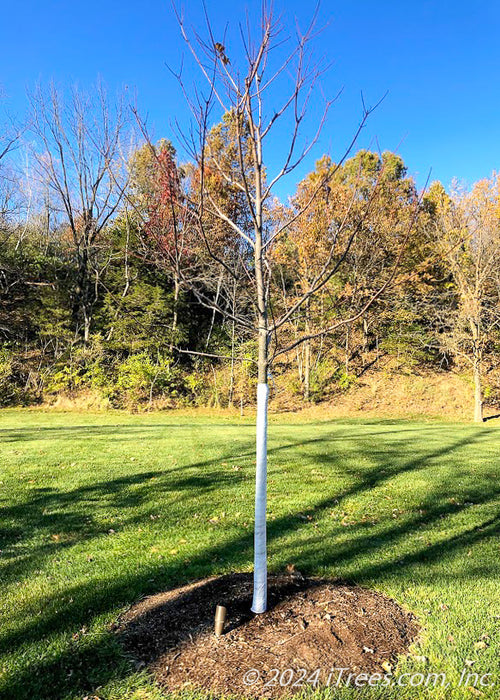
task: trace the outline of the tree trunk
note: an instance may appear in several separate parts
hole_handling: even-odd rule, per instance
[[[83,339],[85,344],[87,344],[89,340],[90,336],[90,328],[91,320],[90,316],[86,307],[84,309],[84,332]]]
[[[305,340],[304,367],[304,400],[309,402],[310,396],[310,381],[311,359],[311,340]],[[305,325],[306,335],[310,334],[310,304],[308,299],[305,307],[306,317],[306,321]]]
[[[170,346],[170,353],[172,353],[175,342],[175,335],[177,330],[178,320],[178,306],[180,291],[180,275],[176,272],[174,275],[174,292],[173,315],[172,326],[171,330],[172,334]]]
[[[363,343],[363,353],[367,352],[369,348],[369,332],[368,323],[366,317],[367,316],[363,316],[362,321]]]
[[[349,371],[349,364],[350,342],[350,327],[348,326],[346,327],[345,344],[345,374],[348,375]]]
[[[310,373],[311,355],[310,342],[309,340],[305,342],[304,372],[304,400],[309,402],[310,396]]]
[[[72,312],[73,321],[75,332],[79,334],[85,344],[89,342],[91,328],[94,302],[93,296],[91,291],[92,287],[89,270],[90,265],[88,248],[84,247],[82,251],[77,253],[77,262],[78,266],[74,298]]]
[[[222,271],[219,276],[214,304],[212,311],[211,323],[209,329],[205,343],[205,349],[208,349],[214,325],[215,320],[216,308],[218,302],[223,276]]]
[[[230,377],[230,382],[228,399],[228,403],[229,409],[233,407],[234,388],[235,378],[235,323],[233,320],[232,324],[231,343],[231,354]]]
[[[228,400],[228,404],[231,409],[233,406],[234,393],[235,375],[235,323],[234,318],[232,322],[231,333],[231,355],[230,378],[230,383]],[[234,317],[236,313],[236,281],[233,285],[232,308],[233,317]]]
[[[214,381],[214,405],[216,408],[220,408],[218,392],[217,379],[216,371],[214,365],[212,365],[212,369]]]
[[[258,366],[256,440],[256,475],[255,508],[254,551],[254,582],[253,599],[251,610],[255,613],[264,613],[267,608],[267,543],[266,520],[267,494],[267,420],[269,388],[267,378],[267,315],[259,313],[259,343]]]
[[[482,392],[481,369],[481,363],[482,357],[480,341],[480,324],[477,319],[471,320],[470,323],[473,341],[473,367],[474,389],[474,422],[479,423],[483,423],[483,409]]]
[[[480,364],[480,360],[476,358],[474,362],[474,421],[478,423],[483,423],[483,411],[482,390],[481,373]]]
[[[255,502],[254,557],[254,586],[251,610],[255,613],[264,613],[267,608],[267,544],[266,521],[267,493],[267,418],[269,389],[268,384],[268,326],[266,293],[264,277],[261,186],[262,182],[260,169],[261,159],[260,142],[257,142],[255,152],[255,181],[256,185],[255,202],[256,219],[255,226],[255,272],[257,292],[258,350],[257,420],[256,425],[256,479]]]

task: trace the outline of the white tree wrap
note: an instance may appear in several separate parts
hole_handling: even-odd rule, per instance
[[[267,493],[267,414],[269,389],[268,384],[258,383],[257,388],[256,453],[256,480],[255,505],[254,554],[254,579],[253,600],[251,610],[255,613],[264,613],[267,608],[267,562],[266,539],[266,515]]]

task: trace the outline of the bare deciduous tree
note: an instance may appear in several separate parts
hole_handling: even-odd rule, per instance
[[[328,282],[344,262],[359,227],[348,220],[349,206],[343,220],[338,221],[329,236],[324,254],[308,284],[285,310],[276,315],[270,301],[270,290],[273,283],[273,249],[289,229],[309,208],[347,157],[371,111],[363,106],[362,118],[350,145],[334,167],[325,170],[303,200],[284,217],[276,215],[275,187],[303,161],[317,141],[332,102],[327,100],[309,142],[303,139],[302,132],[311,98],[316,96],[317,82],[324,67],[311,59],[310,45],[315,33],[316,16],[304,34],[297,31],[295,41],[284,35],[283,26],[264,5],[260,19],[260,29],[255,40],[247,22],[246,28],[240,27],[240,40],[216,36],[207,16],[205,38],[189,32],[181,15],[177,15],[183,37],[206,81],[206,91],[196,87],[193,94],[184,83],[182,73],[177,75],[195,119],[195,128],[190,131],[179,129],[180,135],[199,173],[199,184],[189,195],[187,204],[193,213],[192,222],[212,259],[237,281],[246,276],[252,297],[253,319],[250,325],[257,343],[257,413],[253,612],[262,613],[267,607],[266,501],[267,495],[267,425],[269,368],[274,359],[312,338],[320,336],[354,319],[344,319],[332,326],[305,333],[285,344],[280,341],[281,330]],[[211,145],[209,122],[213,111],[217,111],[233,122],[236,158],[229,163],[218,157]],[[225,225],[239,238],[249,255],[239,257],[239,270],[226,261],[224,251],[214,246],[214,233],[218,225]],[[210,186],[210,180],[214,173],[235,192],[241,193],[248,215],[241,221],[224,201],[216,197]],[[384,284],[363,305],[354,318],[361,317],[364,311],[387,287],[394,274],[394,270],[386,276]],[[209,303],[223,315],[229,311],[213,298]],[[249,317],[234,316],[233,320],[249,329]],[[276,151],[283,153],[281,163],[275,167]],[[396,260],[400,257],[404,241],[400,241]],[[273,168],[268,157],[273,152]],[[343,248],[339,254],[339,244],[342,240]]]
[[[8,162],[8,157],[19,145],[23,129],[10,120],[6,120],[0,127],[0,226],[4,228],[9,218],[19,206],[16,200],[19,188],[19,178],[14,172],[14,170]]]
[[[97,299],[103,262],[102,255],[103,234],[108,224],[118,209],[127,183],[126,168],[122,167],[122,147],[128,120],[121,97],[115,105],[111,103],[102,84],[98,84],[91,95],[73,88],[67,103],[53,85],[46,91],[39,87],[30,97],[32,108],[31,130],[34,136],[34,154],[37,165],[37,176],[48,188],[51,194],[50,200],[62,225],[68,228],[77,265],[77,277],[74,296],[73,317],[76,333],[88,342],[95,303]]]

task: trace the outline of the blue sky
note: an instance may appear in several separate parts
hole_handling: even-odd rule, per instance
[[[421,186],[432,168],[431,179],[440,179],[447,187],[454,175],[470,183],[500,168],[500,49],[500,3],[494,0],[477,2],[439,0],[414,2],[377,0],[339,3],[323,1],[320,11],[320,23],[328,24],[315,43],[315,53],[325,56],[334,64],[320,82],[325,96],[333,96],[342,88],[343,94],[331,113],[321,139],[308,161],[277,191],[281,197],[292,191],[295,181],[312,168],[315,158],[328,151],[335,157],[341,153],[360,117],[360,91],[370,105],[389,92],[366,126],[358,145],[398,151]],[[27,108],[26,88],[53,78],[62,85],[77,82],[85,88],[100,75],[112,92],[126,86],[137,91],[139,104],[147,113],[157,136],[172,137],[172,119],[186,125],[189,116],[178,87],[165,64],[177,67],[185,50],[168,0],[72,0],[26,0],[16,3],[11,0],[2,5],[2,40],[0,44],[0,84],[5,95],[4,108],[21,115]],[[236,23],[247,6],[251,20],[258,19],[260,0],[244,3],[206,0],[216,32],[221,33],[226,22]],[[301,0],[275,3],[277,13],[284,10],[284,21],[291,27],[295,17],[304,25],[314,6]],[[199,27],[202,21],[201,3],[191,0],[183,3],[188,20]],[[197,69],[186,57],[184,72],[187,81],[199,80]],[[272,141],[268,157],[273,165],[278,162],[280,138]],[[319,108],[319,93],[309,116],[315,118]],[[228,44],[228,54],[237,50]]]

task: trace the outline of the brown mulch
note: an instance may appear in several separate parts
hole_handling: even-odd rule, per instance
[[[339,674],[328,677],[333,668],[347,668],[355,675],[391,672],[398,655],[406,654],[419,629],[414,617],[392,600],[372,590],[333,581],[303,578],[300,574],[269,576],[269,610],[260,616],[251,613],[252,578],[250,574],[233,574],[204,580],[152,596],[137,603],[122,617],[117,631],[127,652],[135,661],[138,668],[147,667],[168,691],[191,687],[222,694],[274,697],[312,685],[334,684]],[[228,617],[223,635],[218,638],[212,633],[216,604],[227,606]],[[246,686],[244,673],[256,668],[260,679]],[[319,673],[311,678],[317,668]]]

